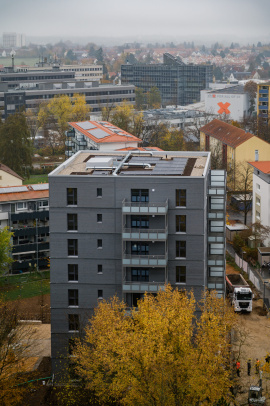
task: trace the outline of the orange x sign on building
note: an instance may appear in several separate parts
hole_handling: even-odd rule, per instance
[[[230,110],[228,108],[231,104],[227,102],[226,103],[220,102],[218,103],[217,103],[220,108],[218,111],[219,114],[224,114],[222,113],[229,114],[230,114]]]

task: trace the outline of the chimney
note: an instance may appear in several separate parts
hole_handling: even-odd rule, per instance
[[[258,162],[259,160],[259,151],[257,150],[255,150],[255,161]]]

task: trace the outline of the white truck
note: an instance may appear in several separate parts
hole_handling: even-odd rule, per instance
[[[226,274],[226,289],[229,296],[236,312],[244,311],[248,312],[252,312],[252,304],[253,294],[248,284],[245,280],[241,274]]]

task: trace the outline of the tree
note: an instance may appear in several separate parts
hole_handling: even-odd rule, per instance
[[[122,103],[122,104],[115,107],[110,110],[106,108],[102,110],[102,117],[107,117],[106,121],[110,121],[111,123],[125,131],[129,132],[135,136],[140,137],[143,131],[144,123],[143,117],[143,113],[140,113],[135,110],[133,105],[126,102]]]
[[[66,95],[55,96],[51,101],[42,103],[39,107],[38,118],[39,127],[44,128],[44,135],[49,145],[52,147],[52,142],[57,145],[64,147],[65,139],[65,132],[68,128],[68,121],[83,121],[89,119],[90,108],[86,104],[85,98],[83,95],[75,94],[72,99]],[[59,135],[58,140],[56,136],[57,132]],[[55,136],[51,131],[56,132]]]
[[[223,299],[218,299],[215,292],[204,294],[200,305],[201,315],[195,320],[196,305],[193,293],[175,290],[167,285],[164,291],[159,291],[156,296],[146,293],[139,302],[137,308],[131,310],[131,317],[126,314],[126,304],[115,297],[108,301],[100,302],[86,329],[85,339],[77,344],[74,353],[77,362],[76,371],[85,383],[87,389],[93,390],[101,403],[106,404],[111,401],[123,405],[141,405],[150,406],[175,405],[188,406],[197,404],[212,405],[223,397],[228,400],[228,391],[230,384],[230,354],[229,331],[234,324],[235,316],[233,310]]]
[[[158,146],[162,149],[166,151],[182,151],[186,150],[186,147],[182,130],[180,130],[173,128],[175,129],[168,129],[164,135],[161,139]]]
[[[255,107],[257,92],[257,84],[253,81],[249,81],[245,84],[244,89],[244,91],[248,93],[249,99],[249,111],[250,115],[255,111]]]
[[[7,227],[0,229],[0,275],[2,274],[9,269],[10,264],[13,262],[11,254],[12,245],[11,242],[12,233],[9,231]]]
[[[143,110],[146,104],[146,100],[145,93],[144,93],[142,88],[140,88],[136,87],[135,92],[135,97],[136,109],[139,110]]]
[[[30,138],[30,134],[24,113],[20,112],[12,115],[9,115],[5,122],[0,127],[0,162],[1,162],[9,167],[21,176],[25,175],[26,168],[31,167],[32,163],[32,143]]]
[[[244,215],[244,223],[246,226],[247,220],[247,214],[251,210],[252,202],[253,173],[253,167],[244,162],[238,164],[235,168],[231,168],[231,170],[228,174],[228,185],[234,188],[234,189],[238,194],[238,198],[239,198],[238,202],[242,205],[242,211]]]
[[[161,107],[161,95],[159,89],[156,87],[152,87],[148,93],[147,91],[147,100],[148,108],[152,108],[157,109]]]
[[[26,372],[26,367],[25,358],[29,356],[28,352],[33,335],[30,327],[28,328],[19,323],[18,310],[11,302],[4,302],[0,298],[0,404],[4,406],[11,406],[21,404],[23,395],[26,387],[18,385],[26,380],[22,373]]]

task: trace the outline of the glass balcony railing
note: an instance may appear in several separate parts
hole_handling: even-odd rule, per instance
[[[168,237],[168,231],[169,230],[165,229],[156,230],[152,229],[124,228],[122,234],[122,239],[125,240],[148,240],[165,241]]]
[[[141,213],[145,214],[158,215],[163,215],[167,213],[168,209],[168,203],[167,199],[164,203],[160,203],[138,202],[131,202],[124,200],[122,206],[122,213],[127,214],[136,214]]]
[[[268,94],[268,89],[260,89],[259,92],[259,94]]]
[[[123,266],[144,266],[142,267],[148,266],[159,267],[163,267],[167,266],[168,260],[167,254],[163,255],[136,255],[128,254],[124,253],[123,255],[122,262]]]
[[[125,293],[132,292],[138,292],[142,293],[147,292],[157,292],[160,290],[165,290],[165,282],[140,282],[136,281],[138,282],[123,282],[122,287],[122,288]]]

